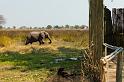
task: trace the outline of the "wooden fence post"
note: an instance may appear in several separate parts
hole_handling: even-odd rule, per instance
[[[103,32],[104,20],[103,11],[104,7],[103,4],[103,0],[89,0],[90,2],[89,1],[90,6],[89,13],[89,44],[91,45],[89,45],[91,52],[92,50],[92,54],[94,57],[95,62],[97,60],[101,61],[100,60],[102,56],[103,57],[104,56],[102,52],[103,46],[103,37],[104,39]]]
[[[124,53],[123,55],[124,52],[121,52],[121,54],[120,52],[118,56],[117,54],[117,62],[116,75],[116,82],[122,82],[122,76],[123,64],[123,57]]]
[[[118,9],[114,8],[113,7],[112,12],[113,25],[114,37],[116,40],[116,46],[120,46],[124,48],[124,42],[123,44],[124,40],[124,8],[116,8]]]
[[[104,57],[103,50],[102,52],[103,47],[103,43],[104,33],[103,34],[104,30],[103,32],[104,22],[104,15],[103,10],[104,12],[103,0],[89,0],[89,46],[91,53],[90,53],[93,57],[93,61],[94,65],[98,66],[99,69],[101,67],[100,62],[101,57]],[[102,78],[103,74],[103,70],[101,70],[100,73],[100,75],[96,76],[101,78],[99,79],[102,81],[101,79],[104,79]],[[97,82],[95,77],[92,82]],[[93,74],[96,75],[98,74]],[[104,80],[103,82],[105,82]]]
[[[112,10],[113,24],[113,28],[114,34],[116,41],[116,46],[120,46],[124,48],[124,43],[123,45],[124,39],[124,8],[116,8],[118,9],[114,8]],[[123,51],[121,54],[120,52],[118,56],[117,54],[117,62],[116,77],[116,82],[122,82],[122,76],[123,62],[122,64],[123,60]]]

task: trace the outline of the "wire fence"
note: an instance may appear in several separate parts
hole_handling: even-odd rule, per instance
[[[105,46],[105,57],[101,58],[101,62],[103,66],[104,74],[103,73],[104,81],[107,82],[120,82],[124,81],[123,68],[124,63],[123,58],[123,53],[124,51],[122,47],[118,47],[114,46],[104,43],[103,45]],[[108,55],[107,51],[108,49],[115,50],[113,52]],[[109,67],[112,66],[114,67]]]

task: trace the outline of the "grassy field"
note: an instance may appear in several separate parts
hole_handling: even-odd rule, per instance
[[[68,61],[70,60],[62,61],[57,61],[55,60],[61,58],[59,59],[77,58],[81,56],[81,49],[83,48],[87,48],[88,46],[88,31],[80,30],[46,30],[50,35],[52,39],[53,43],[51,44],[46,43],[43,45],[38,45],[38,43],[33,43],[35,44],[24,46],[25,37],[31,30],[12,30],[6,31],[8,30],[5,31],[1,31],[0,34],[0,39],[1,37],[0,44],[0,82],[46,82],[50,77],[54,78],[55,77],[59,67],[60,68],[62,67],[71,74],[72,73],[79,75],[80,73],[80,60],[74,61]],[[76,81],[73,82],[80,82],[79,79]],[[51,80],[51,81],[48,82],[56,82]],[[66,81],[69,82],[71,81]]]
[[[72,42],[78,44],[78,46],[79,46],[83,45],[81,46],[86,47],[88,46],[88,30],[44,30],[46,31],[51,35],[49,36],[53,39],[51,40],[63,41],[68,42]],[[24,45],[26,34],[27,36],[29,32],[34,31],[42,31],[40,30],[0,30],[0,38],[1,38],[0,42],[0,46],[5,46],[12,45],[13,43],[17,44],[15,43],[19,44],[21,41]]]

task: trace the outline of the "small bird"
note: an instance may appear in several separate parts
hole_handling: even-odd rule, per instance
[[[59,68],[57,74],[59,76],[61,76],[67,78],[71,75],[65,71],[64,72],[64,68]]]

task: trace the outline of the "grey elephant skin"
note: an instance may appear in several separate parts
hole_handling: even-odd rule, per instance
[[[53,43],[52,42],[50,38],[49,33],[45,31],[41,31],[39,32],[31,32],[26,36],[26,40],[25,45],[32,44],[34,42],[39,42],[40,45],[45,43],[44,42],[43,40],[47,38],[49,40],[49,44]]]

